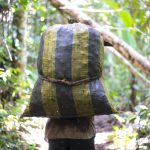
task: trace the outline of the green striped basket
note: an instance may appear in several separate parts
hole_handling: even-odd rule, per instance
[[[38,60],[38,64],[37,62],[39,76],[37,81],[33,89],[30,102],[23,115],[23,117],[30,117],[34,116],[41,117],[41,116],[54,118],[79,117],[97,115],[110,114],[114,113],[114,109],[111,106],[108,100],[103,87],[101,79],[103,66],[103,61],[104,49],[102,37],[101,37],[99,32],[93,28],[83,24],[79,23],[73,23],[75,24],[59,25],[55,25],[48,28],[43,34],[41,38]]]

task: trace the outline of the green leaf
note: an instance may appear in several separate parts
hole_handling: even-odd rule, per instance
[[[112,0],[105,0],[105,4],[106,2],[110,7],[114,9],[118,9],[119,7],[119,5],[115,2]]]
[[[135,110],[139,113],[143,110],[147,110],[149,108],[144,105],[139,105],[135,107]]]
[[[122,12],[118,12],[118,14],[123,23],[126,27],[131,27],[134,23],[134,21],[131,16],[129,12],[127,11],[120,11]],[[112,8],[115,10],[120,8],[118,4],[119,3],[114,2],[116,1],[110,0],[106,0],[105,2]]]
[[[2,109],[0,109],[0,116],[3,117],[8,115],[6,114],[8,114],[6,110]]]
[[[130,27],[133,26],[134,22],[134,21],[129,13],[130,12],[124,11],[122,12],[118,12],[118,14],[120,17],[120,18],[123,22],[126,27]]]
[[[135,38],[133,35],[134,34],[132,34],[127,30],[123,30],[120,32],[123,39],[130,45],[134,48],[137,48],[137,46]]]

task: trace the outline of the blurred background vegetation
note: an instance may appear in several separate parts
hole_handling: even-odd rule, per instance
[[[31,1],[27,0],[0,0],[0,150],[16,149],[36,149],[35,143],[25,145],[26,141],[21,138],[20,132],[24,125],[32,126],[32,119],[19,119],[19,118],[29,101],[30,96],[34,83],[37,78],[37,73],[36,64],[38,53],[40,37],[42,33],[49,25],[58,24],[66,24],[68,16],[61,13],[52,6],[48,0],[35,0]],[[122,141],[124,147],[128,146],[128,142],[134,138],[136,139],[136,146],[138,149],[145,150],[150,149],[150,129],[150,89],[141,81],[137,80],[135,76],[131,73],[121,60],[108,51],[105,51],[104,68],[104,82],[110,99],[120,113],[115,115],[115,119],[120,121],[122,125],[120,126],[114,125],[114,132],[112,136],[115,136],[114,140],[115,140],[114,144]],[[99,24],[117,35],[134,48],[146,58],[150,59],[150,0],[79,0],[69,0],[73,3],[78,6],[81,10],[92,18]],[[118,136],[120,130],[126,133],[121,137]],[[133,129],[131,133],[129,127]],[[30,120],[30,124],[26,122]],[[131,112],[129,113],[123,113],[125,112]]]

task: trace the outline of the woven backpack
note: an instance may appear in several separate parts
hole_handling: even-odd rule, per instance
[[[62,118],[78,117],[89,116],[97,115],[110,114],[114,113],[114,109],[111,106],[109,102],[105,93],[101,79],[102,74],[103,64],[104,47],[102,38],[99,32],[93,28],[83,24],[79,23],[73,23],[75,24],[58,25],[54,25],[49,27],[42,35],[40,44],[37,67],[39,76],[34,86],[31,97],[30,102],[25,111],[23,116],[30,117],[35,116],[39,117]]]

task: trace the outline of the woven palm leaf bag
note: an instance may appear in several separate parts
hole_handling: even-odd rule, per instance
[[[41,117],[60,118],[79,117],[97,115],[110,114],[114,113],[114,109],[111,106],[108,100],[104,90],[103,85],[101,81],[103,61],[104,49],[103,42],[99,32],[91,27],[80,23],[73,23],[75,24],[58,25],[54,25],[49,27],[42,35],[40,44],[37,67],[39,76],[34,86],[31,97],[30,102],[25,111],[22,117],[34,117],[32,116]]]

